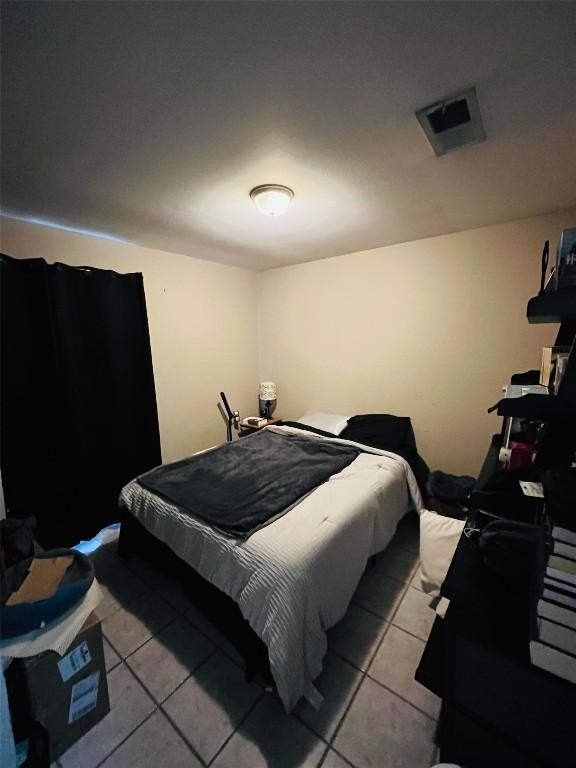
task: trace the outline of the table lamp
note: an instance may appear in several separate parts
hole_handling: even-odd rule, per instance
[[[260,416],[270,419],[275,409],[277,401],[277,390],[275,382],[261,382],[259,386],[259,406]]]

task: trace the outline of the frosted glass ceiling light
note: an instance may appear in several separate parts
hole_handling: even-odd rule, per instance
[[[265,184],[253,188],[250,192],[250,196],[261,213],[270,217],[276,217],[285,213],[288,208],[290,203],[294,196],[294,192],[286,186],[273,184]]]

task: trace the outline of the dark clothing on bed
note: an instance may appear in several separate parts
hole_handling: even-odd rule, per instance
[[[236,442],[225,443],[217,448],[153,470],[137,480],[141,485],[192,516],[196,517],[223,532],[244,539],[283,514],[304,496],[352,462],[359,455],[359,449],[293,435],[281,435],[268,430],[263,430]]]
[[[368,446],[395,453],[405,459],[411,467],[423,496],[427,494],[426,488],[430,470],[425,462],[418,453],[414,434],[410,418],[384,414],[355,415],[348,420],[348,424],[340,434],[336,435],[298,422],[282,421],[282,425],[299,428],[326,437],[336,437],[360,443]]]
[[[386,414],[355,415],[349,419],[346,428],[340,433],[339,437],[398,454],[408,462],[413,471],[421,491],[424,495],[429,472],[428,466],[418,453],[413,428],[409,417],[402,417]]]

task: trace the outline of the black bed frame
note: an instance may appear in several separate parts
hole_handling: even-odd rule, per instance
[[[126,509],[120,507],[121,527],[119,542],[119,555],[124,559],[138,557],[148,561],[161,570],[177,578],[195,606],[235,647],[243,658],[246,665],[246,680],[250,681],[260,674],[266,684],[273,685],[266,646],[249,625],[242,615],[239,606],[228,596],[201,576],[181,559],[165,544],[153,536]]]

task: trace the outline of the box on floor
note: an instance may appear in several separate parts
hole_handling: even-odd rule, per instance
[[[50,761],[54,761],[110,711],[101,627],[93,613],[88,619],[63,658],[53,650],[30,657],[15,659],[7,670],[6,677],[8,686],[10,706],[13,716],[17,739],[33,736],[35,752],[48,752]]]

